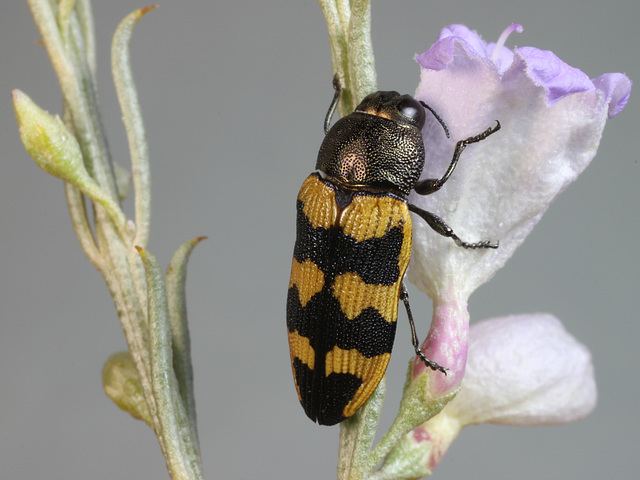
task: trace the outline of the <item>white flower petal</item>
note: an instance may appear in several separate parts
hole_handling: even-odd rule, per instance
[[[593,367],[589,351],[566,331],[560,322],[550,314],[512,316],[488,320],[471,326],[467,370],[457,397],[446,408],[447,415],[456,417],[464,424],[488,422],[515,425],[561,424],[581,419],[592,411],[596,403],[597,395]]]

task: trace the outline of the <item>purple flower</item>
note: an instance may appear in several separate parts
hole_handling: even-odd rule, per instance
[[[497,44],[485,43],[478,34],[461,25],[453,25],[442,30],[438,42],[416,58],[421,67],[421,81],[414,96],[431,106],[447,122],[452,138],[447,140],[441,128],[429,114],[423,131],[427,153],[427,161],[422,178],[438,178],[447,170],[456,141],[478,134],[500,121],[503,129],[481,142],[471,145],[465,150],[452,177],[438,193],[429,196],[411,195],[410,201],[419,207],[442,216],[461,238],[467,241],[500,240],[498,250],[465,250],[456,246],[450,239],[440,238],[422,221],[414,221],[413,248],[409,279],[434,300],[434,316],[430,332],[422,347],[429,358],[449,368],[449,376],[433,375],[431,393],[435,398],[458,388],[464,374],[467,354],[469,316],[466,307],[469,295],[500,269],[537,223],[553,200],[585,169],[595,155],[606,121],[624,108],[631,90],[631,82],[625,75],[617,73],[605,74],[592,80],[581,71],[566,64],[551,52],[529,47],[510,50],[502,45],[512,30],[521,31],[521,25],[513,24],[503,34]],[[422,374],[425,368],[416,362],[413,376]]]

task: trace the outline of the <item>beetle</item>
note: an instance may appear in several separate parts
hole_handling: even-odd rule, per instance
[[[334,425],[353,415],[373,393],[385,373],[394,341],[399,300],[403,301],[408,314],[414,350],[428,368],[447,374],[445,368],[426,358],[420,349],[403,279],[410,259],[412,239],[411,211],[422,218],[436,233],[452,239],[457,245],[468,249],[497,248],[499,244],[488,241],[469,243],[460,239],[443,219],[408,202],[407,197],[412,190],[422,195],[429,195],[439,190],[451,176],[465,147],[481,141],[499,130],[500,123],[475,136],[457,142],[449,167],[441,178],[419,180],[425,162],[425,150],[421,130],[424,125],[427,110],[431,112],[449,137],[448,127],[432,108],[410,96],[393,91],[378,91],[367,96],[352,113],[340,119],[328,129],[342,91],[337,75],[334,79],[335,93],[324,122],[325,137],[319,151],[315,171],[305,180],[297,197],[297,229],[287,301],[287,323],[291,363],[298,397],[308,417],[322,425]]]

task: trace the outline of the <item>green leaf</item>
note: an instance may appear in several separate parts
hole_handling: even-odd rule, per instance
[[[132,165],[132,175],[135,194],[135,219],[136,229],[133,244],[146,248],[148,242],[151,216],[151,187],[148,148],[145,129],[142,115],[131,67],[129,45],[134,27],[144,14],[157,7],[153,6],[137,10],[128,15],[119,25],[114,35],[111,50],[112,71],[117,94],[127,135]]]
[[[118,352],[111,355],[105,363],[102,372],[103,388],[107,396],[120,408],[129,413],[135,418],[142,420],[153,428],[152,420],[144,396],[135,364],[129,352]]]
[[[151,371],[151,380],[154,400],[157,408],[158,429],[156,433],[160,442],[170,473],[176,478],[193,479],[203,479],[196,432],[190,422],[180,395],[177,380],[173,369],[172,346],[167,298],[163,273],[155,257],[142,248],[136,247],[143,262],[146,273],[148,288],[148,310],[150,337]]]
[[[380,383],[374,392],[364,405],[351,417],[343,421],[340,425],[340,436],[338,470],[338,480],[355,480],[366,479],[373,467],[369,468],[368,463],[370,452],[378,425],[383,403],[386,386],[386,381],[384,376]]]
[[[192,426],[196,430],[196,422],[195,399],[193,387],[193,372],[191,360],[190,339],[187,319],[186,296],[185,292],[187,264],[190,255],[194,247],[207,237],[198,237],[185,242],[174,254],[168,267],[166,276],[169,319],[172,337],[173,359],[173,365],[178,383],[180,393]]]
[[[413,379],[413,359],[409,364],[403,394],[398,413],[391,427],[374,450],[369,460],[369,467],[372,471],[400,441],[404,435],[439,413],[449,401],[455,397],[457,391],[436,399],[430,399],[429,388],[430,374],[425,374]]]

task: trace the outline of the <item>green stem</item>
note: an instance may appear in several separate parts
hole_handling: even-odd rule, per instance
[[[349,40],[348,51],[349,69],[351,73],[351,88],[354,98],[356,104],[360,102],[365,96],[377,90],[377,83],[371,36],[371,21],[370,0],[353,0],[351,19],[349,26],[348,35]],[[354,110],[357,105],[353,105]]]
[[[169,293],[165,287],[164,278],[156,260],[145,249],[133,249],[131,231],[134,227],[127,221],[119,205],[115,180],[97,105],[95,81],[95,50],[94,29],[89,0],[27,0],[59,80],[63,96],[65,127],[59,119],[43,111],[19,91],[14,91],[14,102],[25,147],[44,170],[65,180],[65,192],[73,225],[83,250],[103,276],[114,301],[125,335],[130,353],[122,364],[110,364],[104,385],[116,388],[117,402],[150,424],[158,437],[172,479],[197,480],[203,478],[195,420],[195,406],[184,293],[186,262],[189,253],[199,239],[188,242],[178,251],[172,262],[173,273],[168,275]],[[133,28],[141,16],[151,8],[135,11],[123,21],[115,34],[112,48],[115,82],[130,145],[135,193],[136,229],[134,241],[141,247],[148,243],[151,205],[149,163],[145,132],[131,69],[128,48]],[[84,204],[87,199],[93,202],[94,222],[92,226]],[[129,381],[136,383],[135,396],[127,397],[127,386],[122,383]],[[26,124],[36,117],[45,123]],[[141,395],[147,407],[141,406]]]
[[[328,28],[333,73],[338,75],[343,88],[338,109],[339,116],[344,116],[352,112],[360,101],[368,94],[377,90],[375,67],[370,31],[371,23],[370,0],[319,0]],[[384,398],[385,380],[383,379],[373,395],[353,417],[342,422],[340,429],[340,438],[338,468],[338,479],[343,480],[360,480],[366,478],[377,464],[370,466],[369,458]]]
[[[374,59],[370,33],[371,20],[370,7],[370,0],[354,0],[350,2],[346,0],[319,0],[328,28],[333,72],[338,74],[344,88],[338,108],[339,115],[343,116],[352,112],[361,100],[368,94],[377,90],[377,86]]]
[[[65,194],[73,226],[80,244],[83,250],[89,259],[99,272],[104,276],[106,266],[102,255],[98,249],[93,236],[86,212],[84,198],[81,192],[74,186],[69,183],[65,182]]]

